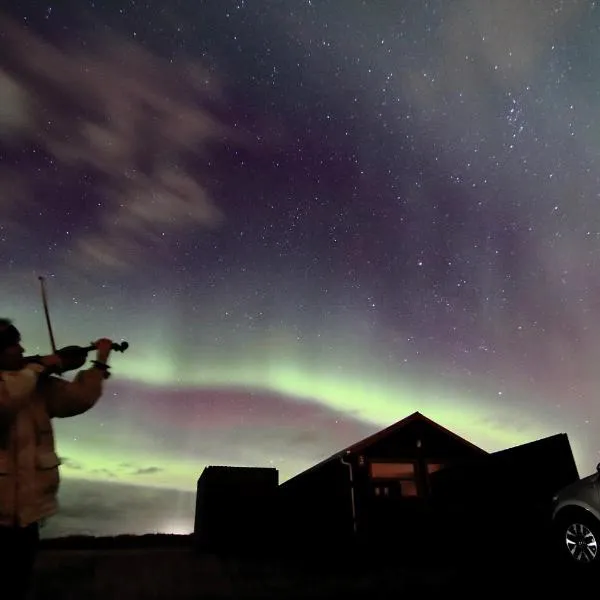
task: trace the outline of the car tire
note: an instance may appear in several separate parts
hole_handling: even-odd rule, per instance
[[[555,540],[558,547],[559,557],[568,565],[582,569],[597,568],[600,563],[600,524],[594,517],[581,512],[572,512],[557,519],[555,530]]]

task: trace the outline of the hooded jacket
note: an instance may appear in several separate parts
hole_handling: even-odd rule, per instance
[[[85,412],[95,405],[102,393],[104,377],[101,370],[93,367],[79,372],[71,382],[54,376],[39,377],[44,370],[41,365],[29,364],[20,371],[0,371],[0,525],[23,527],[51,516],[58,512],[59,466],[61,462],[56,451],[52,419],[76,416]]]

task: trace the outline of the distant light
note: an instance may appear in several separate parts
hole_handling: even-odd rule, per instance
[[[165,522],[162,526],[155,531],[155,533],[159,533],[175,535],[188,535],[193,533],[193,524],[192,520],[187,520],[179,519]]]

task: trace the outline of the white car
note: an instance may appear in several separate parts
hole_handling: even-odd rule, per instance
[[[600,563],[600,554],[598,545],[600,541],[600,462],[597,467],[597,472],[573,483],[560,490],[553,498],[552,522],[555,539],[558,545],[558,550],[567,561],[574,565],[578,565],[582,567],[590,567]]]

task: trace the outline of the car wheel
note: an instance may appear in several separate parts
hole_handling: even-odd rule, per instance
[[[560,519],[557,533],[559,546],[562,550],[562,554],[573,564],[584,567],[598,564],[600,561],[600,524],[592,517],[582,514],[573,514],[566,518]]]

